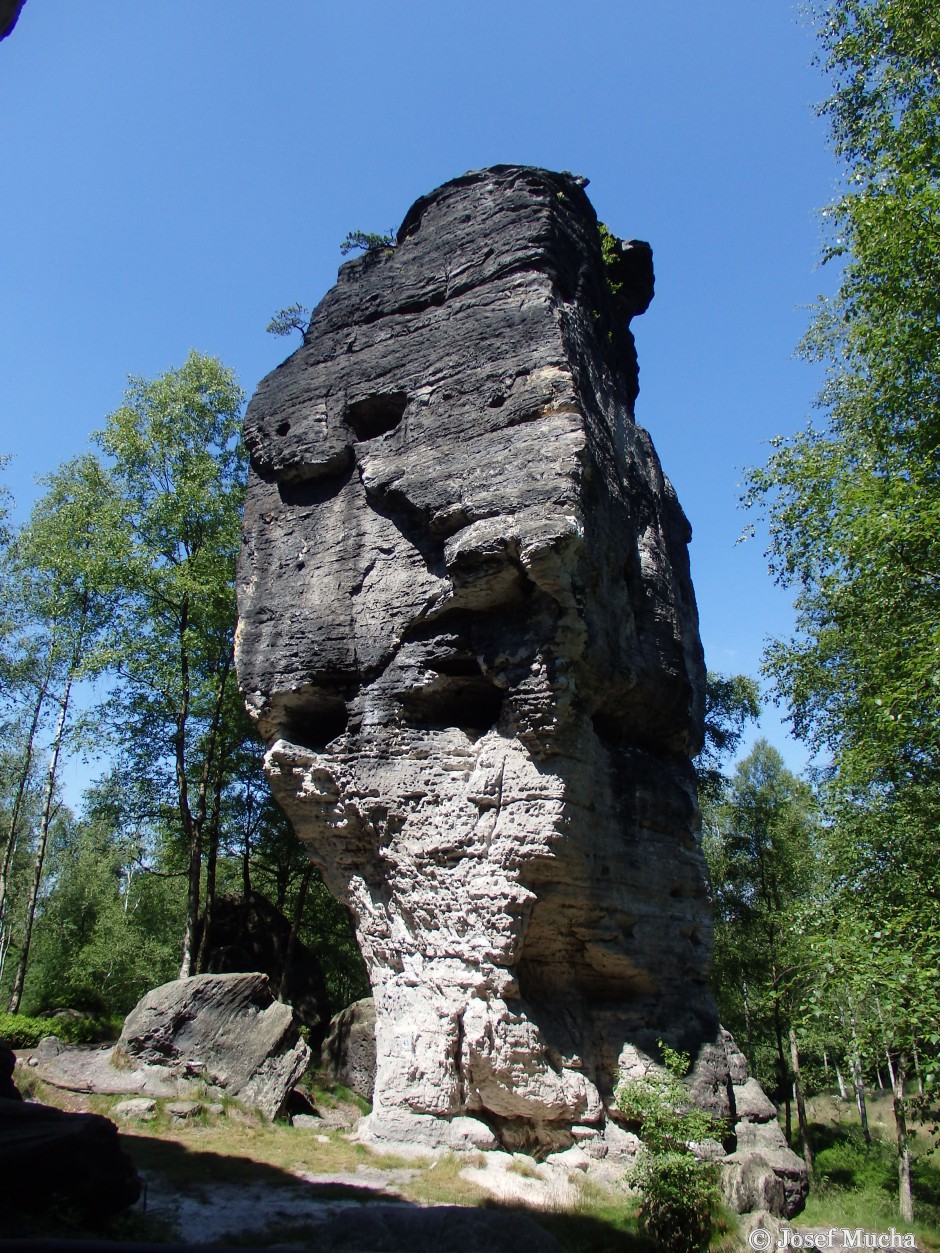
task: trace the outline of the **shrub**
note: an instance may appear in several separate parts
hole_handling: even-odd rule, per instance
[[[43,1037],[53,1035],[65,1043],[90,1043],[109,1038],[119,1032],[122,1019],[109,1017],[65,1016],[42,1018],[18,1014],[0,1013],[0,1039],[13,1049],[30,1049],[35,1047]]]
[[[715,1119],[692,1104],[682,1078],[688,1070],[689,1058],[659,1042],[666,1069],[650,1073],[647,1077],[620,1084],[616,1099],[621,1113],[637,1127],[645,1145],[628,1180],[644,1193],[639,1216],[648,1237],[668,1253],[694,1253],[708,1247],[721,1206],[717,1166],[697,1159],[689,1145],[721,1133],[721,1127]]]
[[[713,1163],[698,1161],[691,1152],[674,1151],[655,1153],[647,1151],[641,1153],[631,1175],[631,1182],[642,1190],[643,1196],[639,1217],[645,1231],[657,1247],[669,1253],[690,1253],[708,1248],[720,1206],[717,1166]]]
[[[288,307],[277,311],[272,317],[266,328],[266,332],[281,336],[286,336],[296,329],[303,335],[310,320],[312,312],[298,302]]]
[[[619,240],[603,222],[598,224],[601,243],[602,258],[607,269],[613,271],[618,264],[621,257]],[[622,281],[615,281],[608,272],[607,283],[612,296],[617,296],[623,287]]]
[[[351,252],[359,250],[368,254],[383,253],[390,251],[395,248],[397,242],[395,233],[391,230],[386,233],[374,233],[357,230],[349,232],[345,239],[340,246],[340,250],[343,255],[347,255]]]

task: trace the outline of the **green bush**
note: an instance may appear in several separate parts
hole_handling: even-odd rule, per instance
[[[890,1194],[897,1191],[897,1157],[889,1146],[878,1140],[867,1146],[861,1132],[853,1128],[844,1132],[816,1153],[814,1167],[819,1184],[858,1190],[880,1189]]]
[[[708,1248],[721,1206],[718,1182],[718,1168],[713,1163],[699,1161],[690,1152],[676,1151],[654,1153],[642,1152],[631,1175],[631,1182],[642,1190],[643,1196],[639,1217],[646,1233],[658,1248],[670,1253],[695,1253]]]
[[[639,1216],[644,1229],[655,1245],[669,1253],[695,1253],[708,1247],[721,1209],[718,1170],[713,1163],[699,1160],[689,1147],[692,1143],[722,1134],[720,1124],[710,1115],[690,1104],[690,1094],[681,1079],[690,1065],[687,1055],[676,1052],[660,1041],[665,1070],[651,1072],[647,1077],[621,1084],[617,1092],[618,1107],[627,1120],[636,1125],[645,1145],[629,1177],[629,1182],[640,1189],[643,1195]]]
[[[53,1035],[65,1043],[91,1043],[110,1038],[119,1033],[122,1019],[110,1017],[75,1017],[69,1016],[42,1018],[18,1014],[0,1013],[0,1039],[13,1049],[30,1049],[35,1047],[43,1037]]]

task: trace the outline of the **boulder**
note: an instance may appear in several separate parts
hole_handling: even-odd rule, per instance
[[[749,1078],[742,1084],[733,1086],[734,1104],[735,1113],[739,1120],[751,1122],[766,1122],[776,1118],[777,1110],[755,1079]]]
[[[207,973],[262,972],[270,978],[272,985],[292,1008],[297,1019],[309,1029],[314,1047],[321,1041],[330,1018],[328,995],[324,975],[316,954],[300,941],[295,940],[286,982],[283,975],[288,953],[291,925],[283,913],[259,893],[252,891],[246,896],[219,896],[213,903],[204,967]]]
[[[151,1121],[156,1117],[157,1111],[156,1100],[138,1097],[125,1100],[116,1103],[111,1107],[111,1112],[114,1117],[124,1120]]]
[[[130,1206],[140,1197],[141,1184],[132,1161],[120,1148],[116,1125],[100,1115],[69,1113],[36,1103],[0,1098],[0,1212],[48,1213],[55,1205],[64,1205],[90,1215],[108,1214]]]
[[[146,994],[126,1019],[117,1047],[120,1055],[141,1065],[165,1068],[183,1079],[196,1079],[260,1109],[271,1120],[279,1114],[310,1059],[310,1049],[300,1037],[291,1007],[275,1000],[267,976],[261,973],[202,974],[168,983]]]
[[[767,1160],[760,1153],[754,1152],[742,1156],[740,1160],[733,1161],[722,1171],[721,1180],[724,1197],[730,1209],[739,1214],[764,1211],[775,1216],[782,1216],[785,1212],[786,1200],[783,1182]]]
[[[330,1079],[345,1086],[363,1099],[371,1102],[373,1098],[376,1068],[375,1023],[375,1011],[373,998],[363,998],[349,1006],[333,1017],[327,1034],[321,1047],[321,1067]]]
[[[789,1147],[780,1127],[775,1118],[762,1123],[740,1122],[735,1125],[736,1150],[724,1159],[723,1174],[729,1170],[732,1180],[739,1178],[742,1182],[738,1185],[743,1189],[752,1187],[752,1181],[759,1178],[763,1169],[769,1168],[779,1181],[783,1191],[782,1208],[776,1209],[764,1200],[759,1204],[748,1205],[748,1209],[764,1209],[791,1219],[803,1209],[808,1191],[808,1179],[804,1162]],[[756,1166],[748,1165],[752,1158],[758,1162]]]
[[[197,1117],[205,1111],[204,1105],[196,1100],[169,1101],[164,1107],[165,1113],[175,1121],[184,1122]]]

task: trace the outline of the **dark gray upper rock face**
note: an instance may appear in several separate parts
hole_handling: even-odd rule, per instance
[[[652,259],[646,244],[623,244],[615,266],[603,265],[597,219],[578,179],[534,168],[502,166],[458,178],[418,201],[403,221],[396,248],[350,261],[315,312],[301,348],[260,384],[245,421],[252,462],[240,572],[239,677],[249,707],[267,744],[271,784],[331,887],[351,907],[375,993],[378,1069],[372,1130],[378,1138],[445,1143],[561,1143],[572,1123],[602,1124],[618,1074],[663,1038],[695,1055],[723,1055],[708,978],[711,939],[691,756],[700,744],[704,675],[687,555],[690,529],[646,433],[633,422],[638,375],[630,322],[652,299]]]
[[[0,0],[0,41],[12,33],[22,10],[25,0]]]
[[[246,895],[219,895],[213,901],[209,938],[204,963],[204,973],[261,972],[267,976],[280,997],[293,1009],[295,1017],[309,1030],[309,1038],[315,1047],[319,1045],[330,1024],[329,1004],[325,977],[316,953],[296,938],[291,950],[291,924],[281,911],[259,893],[251,892]],[[201,948],[201,928],[196,947]]]

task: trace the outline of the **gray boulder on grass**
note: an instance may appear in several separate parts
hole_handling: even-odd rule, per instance
[[[353,1003],[334,1016],[321,1049],[321,1067],[330,1079],[343,1085],[362,1098],[372,1102],[376,1071],[375,1016],[374,998],[368,997]]]
[[[290,1006],[276,1001],[267,976],[259,973],[201,974],[170,982],[147,993],[127,1017],[117,1047],[125,1057],[140,1063],[165,1066],[181,1079],[203,1079],[210,1089],[220,1090],[260,1109],[270,1120],[277,1116],[310,1060],[310,1049],[302,1039]]]

